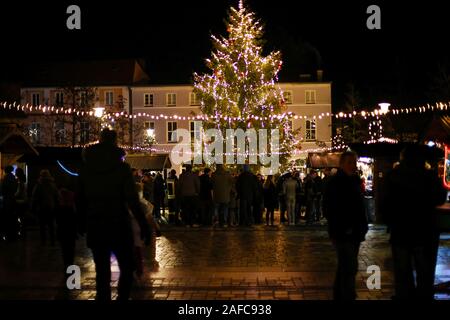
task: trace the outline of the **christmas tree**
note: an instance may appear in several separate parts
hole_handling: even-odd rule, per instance
[[[235,129],[240,128],[245,130],[249,128],[260,129],[280,129],[280,161],[286,160],[289,156],[292,149],[299,147],[295,137],[296,133],[292,129],[288,116],[285,112],[286,108],[282,91],[277,84],[279,71],[282,65],[280,52],[273,52],[263,57],[261,41],[263,33],[262,24],[255,19],[254,14],[245,8],[241,0],[238,9],[231,7],[227,24],[228,37],[222,37],[212,36],[213,50],[211,58],[206,60],[207,67],[212,71],[202,75],[194,74],[194,81],[195,91],[201,102],[201,112],[209,117],[205,127],[214,127],[223,130],[228,128]]]

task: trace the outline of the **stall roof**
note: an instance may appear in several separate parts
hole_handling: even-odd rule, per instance
[[[16,131],[17,132],[11,132],[0,138],[0,152],[4,153],[9,154],[23,155],[24,154],[37,156],[39,154],[37,150],[33,147],[28,138],[21,133]]]
[[[169,155],[165,154],[157,155],[135,154],[131,154],[127,156],[125,161],[133,168],[144,170],[161,171],[172,167]]]
[[[38,154],[29,154],[22,156],[19,160],[20,162],[33,163],[51,163],[56,160],[75,161],[81,161],[81,156],[82,148],[60,147],[36,147]]]
[[[445,115],[438,117],[434,117],[431,123],[426,131],[424,136],[424,140],[428,140],[443,143],[450,144],[450,116]]]
[[[339,160],[341,153],[309,153],[308,156],[308,166],[311,168],[315,169],[330,168],[334,168],[339,167]]]

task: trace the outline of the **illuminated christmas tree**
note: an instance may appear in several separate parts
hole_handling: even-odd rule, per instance
[[[245,8],[241,0],[238,9],[231,7],[227,24],[228,37],[220,37],[212,36],[212,40],[214,49],[211,58],[206,60],[207,66],[212,72],[202,75],[194,74],[194,81],[195,91],[201,102],[201,111],[210,118],[203,126],[219,128],[223,130],[230,128],[280,129],[280,160],[289,157],[291,150],[299,147],[295,138],[296,132],[292,131],[291,124],[285,112],[286,108],[282,91],[277,84],[279,71],[282,65],[280,52],[273,52],[263,57],[261,40],[264,32],[260,22],[256,20],[254,14]],[[279,117],[273,115],[284,115]]]

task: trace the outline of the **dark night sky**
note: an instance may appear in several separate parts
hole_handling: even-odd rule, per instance
[[[449,50],[448,37],[450,26],[444,1],[428,1],[424,3],[409,1],[391,1],[387,3],[376,1],[305,1],[279,0],[275,1],[247,0],[249,6],[265,24],[267,49],[277,49],[282,51],[284,63],[280,81],[297,81],[299,73],[306,73],[320,64],[325,71],[325,80],[333,81],[334,105],[342,104],[346,84],[352,82],[361,93],[365,105],[382,100],[411,104],[431,102],[427,93],[433,73],[437,73],[438,62],[448,62]],[[95,1],[41,1],[28,4],[18,1],[5,7],[5,0],[0,5],[0,34],[2,41],[1,78],[7,81],[18,76],[17,67],[44,60],[56,60],[133,57],[146,59],[148,72],[154,83],[189,83],[193,71],[204,71],[203,59],[208,57],[211,49],[210,34],[225,34],[224,20],[230,5],[237,5],[238,0],[152,1],[141,1],[130,0],[117,2]],[[71,4],[79,4],[82,11],[82,31],[70,31],[66,29],[66,7]],[[371,4],[379,4],[382,12],[382,30],[371,31],[366,28],[366,7]]]

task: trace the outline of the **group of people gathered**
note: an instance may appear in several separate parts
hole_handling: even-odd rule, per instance
[[[243,165],[240,173],[227,171],[223,165],[217,163],[214,171],[207,167],[201,170],[194,170],[190,165],[186,165],[179,178],[175,170],[171,170],[166,180],[160,173],[141,172],[137,169],[132,169],[135,180],[143,183],[144,191],[144,198],[154,205],[154,214],[157,220],[163,219],[166,207],[169,214],[169,222],[175,224],[188,227],[209,226],[227,227],[232,226],[247,226],[264,223],[269,226],[275,224],[275,210],[280,209],[280,224],[297,225],[303,219],[308,224],[320,221],[323,217],[323,191],[331,175],[331,170],[325,169],[323,178],[314,170],[301,179],[298,170],[281,175],[264,177],[260,174],[253,174],[248,165]]]

